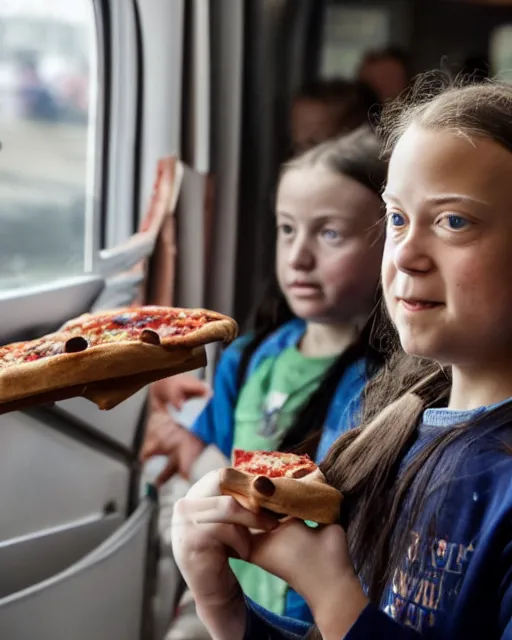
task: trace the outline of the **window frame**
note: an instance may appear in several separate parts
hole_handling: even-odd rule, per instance
[[[105,118],[106,122],[102,153],[103,162],[97,163],[103,177],[98,176],[97,185],[102,181],[101,203],[102,212],[96,234],[97,242],[93,268],[95,272],[101,272],[101,250],[112,248],[126,241],[134,233],[138,210],[138,197],[140,165],[143,78],[142,71],[142,48],[138,10],[135,0],[95,0],[96,4],[103,6],[103,12],[108,18],[103,28],[106,44],[104,48],[105,86],[108,90],[105,101]]]
[[[84,257],[84,274],[93,273],[101,241],[101,221],[104,214],[104,198],[107,182],[103,152],[108,143],[110,92],[108,80],[110,57],[107,53],[109,46],[109,27],[110,19],[108,3],[103,0],[92,0],[96,31],[96,100],[93,105],[95,126],[93,131],[89,128],[88,143],[87,192],[93,195],[87,199],[87,207],[85,212]]]

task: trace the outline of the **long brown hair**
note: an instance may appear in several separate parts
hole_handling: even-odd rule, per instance
[[[454,429],[443,430],[418,453],[404,471],[399,468],[417,435],[417,430],[423,411],[428,407],[446,403],[451,385],[449,368],[442,369],[438,364],[409,356],[398,351],[386,367],[368,386],[362,426],[338,438],[321,467],[329,482],[345,495],[342,517],[354,566],[372,601],[379,606],[386,587],[405,556],[413,529],[426,506],[426,498],[432,496],[432,479],[442,477],[443,485],[450,486],[465,451],[483,436],[512,421],[512,410],[508,404],[494,411],[492,421],[488,415]],[[390,154],[403,133],[413,123],[429,129],[450,130],[469,138],[482,137],[496,142],[512,152],[512,86],[495,82],[466,86],[448,79],[442,73],[430,73],[418,79],[410,95],[384,109],[380,127],[385,153]],[[442,474],[436,466],[453,442],[458,454],[444,456]],[[387,333],[393,335],[393,327],[388,322]],[[436,492],[436,499],[443,500],[443,492]],[[435,515],[440,502],[429,512]],[[308,637],[318,637],[314,629]]]

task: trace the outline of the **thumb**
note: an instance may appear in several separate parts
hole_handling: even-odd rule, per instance
[[[186,400],[198,397],[205,397],[209,395],[211,391],[209,385],[193,376],[187,376],[187,378],[177,379],[175,385],[172,386],[169,396],[169,401],[176,409],[180,410]]]
[[[211,390],[210,386],[205,382],[192,376],[185,381],[183,381],[183,390],[184,394],[188,397],[202,397],[210,394]]]
[[[156,454],[158,448],[156,440],[145,441],[142,447],[140,453],[140,458],[141,462],[145,462],[148,459]]]

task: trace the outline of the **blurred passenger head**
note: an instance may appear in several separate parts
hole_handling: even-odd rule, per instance
[[[367,122],[369,118],[369,112],[378,102],[378,97],[371,89],[362,83],[339,79],[333,79],[311,83],[304,87],[296,96],[293,103],[291,117],[291,132],[293,153],[298,154],[341,134],[348,132]]]
[[[395,99],[409,84],[411,76],[409,59],[406,53],[400,49],[393,47],[388,47],[383,49],[368,52],[363,58],[359,69],[358,76],[359,80],[365,83],[375,91],[378,96],[380,102],[384,103]]]

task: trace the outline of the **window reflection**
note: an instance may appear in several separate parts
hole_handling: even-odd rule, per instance
[[[85,214],[92,193],[88,178],[89,173],[91,128],[95,126],[95,94],[97,90],[95,21],[92,0],[16,0],[12,2],[1,0],[0,5],[0,138],[2,145],[0,156],[0,289],[16,287],[82,272],[84,267]]]

